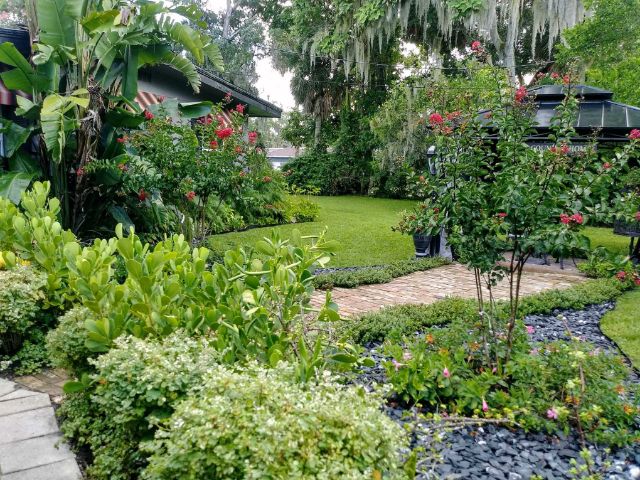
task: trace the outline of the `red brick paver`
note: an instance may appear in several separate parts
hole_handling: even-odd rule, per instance
[[[457,263],[397,278],[387,284],[366,285],[354,289],[336,288],[332,289],[332,300],[339,305],[341,315],[347,317],[378,310],[386,306],[402,304],[428,304],[447,297],[474,298],[476,291],[473,273]],[[582,276],[570,273],[527,271],[522,275],[521,294],[527,295],[550,289],[558,289],[567,288],[586,279]],[[504,280],[494,288],[495,299],[505,299],[509,297],[508,282]],[[313,295],[312,304],[317,307],[323,302],[325,293],[319,290]]]

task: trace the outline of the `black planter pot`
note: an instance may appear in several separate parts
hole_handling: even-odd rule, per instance
[[[440,251],[440,236],[424,235],[418,234],[414,234],[413,237],[416,258],[431,257],[439,255]]]

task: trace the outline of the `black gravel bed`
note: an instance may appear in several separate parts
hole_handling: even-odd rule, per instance
[[[441,441],[433,442],[434,425],[422,424],[425,428],[413,429],[412,440],[413,446],[424,446],[427,452],[418,463],[418,479],[467,479],[528,480],[533,474],[545,479],[570,479],[577,478],[570,474],[571,460],[576,459],[580,465],[584,462],[580,457],[581,444],[577,435],[547,435],[543,433],[534,433],[495,424],[476,424],[451,427],[446,423],[435,427],[441,434]],[[592,343],[604,350],[620,352],[615,343],[602,333],[599,326],[600,318],[615,306],[611,301],[605,304],[592,306],[580,311],[556,310],[547,315],[530,315],[523,320],[526,325],[535,327],[530,337],[532,343],[559,340],[569,340],[568,328],[573,336]],[[640,446],[636,445],[608,452],[604,446],[588,444],[596,469],[606,480],[621,480],[640,479]],[[380,344],[371,344],[366,347],[369,355],[376,361],[376,366],[368,368],[353,382],[368,386],[385,382],[384,368],[379,364],[384,358]],[[412,412],[390,403],[384,411],[399,424],[416,423],[407,419]],[[636,383],[640,380],[635,370],[629,380]],[[435,452],[440,458],[434,462]]]

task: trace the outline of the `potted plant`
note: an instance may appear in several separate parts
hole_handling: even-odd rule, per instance
[[[395,231],[412,235],[416,254],[416,258],[420,258],[430,256],[437,256],[440,252],[440,236],[442,228],[442,222],[439,208],[425,201],[419,204],[412,212],[403,211],[402,218],[397,226],[392,228]]]

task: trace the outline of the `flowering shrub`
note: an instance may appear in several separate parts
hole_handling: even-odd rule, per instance
[[[378,395],[364,394],[359,388],[342,386],[328,377],[306,385],[296,384],[294,369],[282,364],[275,369],[266,370],[253,364],[236,372],[223,367],[212,368],[199,394],[190,396],[156,432],[155,439],[144,446],[152,455],[142,477],[146,479],[205,478],[245,479],[250,478],[340,478],[349,479],[372,478],[406,478],[400,465],[399,450],[407,445],[403,430],[380,410],[381,399]]]

